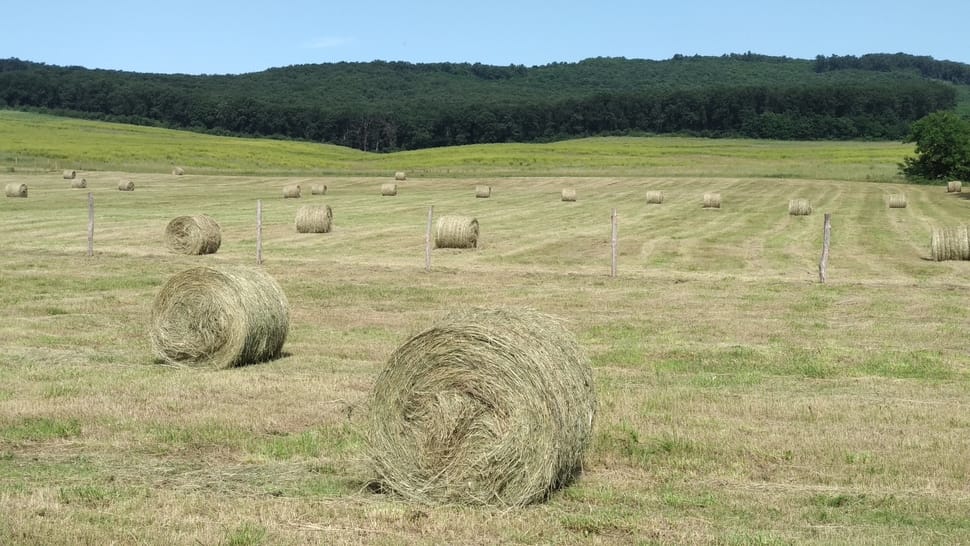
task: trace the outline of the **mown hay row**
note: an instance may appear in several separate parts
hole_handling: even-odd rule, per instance
[[[477,185],[475,189],[475,198],[490,198],[491,194],[491,186],[481,185]]]
[[[566,188],[561,190],[561,200],[565,202],[575,202],[577,199],[577,193],[575,189]]]
[[[386,183],[381,185],[381,196],[397,196],[397,184],[391,183]]]
[[[952,260],[970,260],[970,237],[967,226],[957,226],[959,227],[937,228],[932,229],[931,242],[931,248],[932,258],[937,261]]]
[[[890,194],[888,201],[888,208],[907,208],[907,200],[905,194]]]
[[[318,205],[306,205],[299,208],[296,214],[295,221],[295,228],[298,233],[327,233],[331,232],[333,215],[331,207],[328,205],[316,206]]]
[[[664,195],[663,191],[652,190],[646,192],[646,204],[662,204],[664,200]]]
[[[591,365],[575,337],[557,318],[527,309],[475,309],[455,311],[396,349],[377,378],[369,405],[366,438],[370,460],[382,486],[406,499],[427,503],[453,503],[477,505],[520,506],[545,500],[554,491],[569,484],[581,470],[583,455],[590,442],[597,405]]]
[[[714,209],[721,209],[721,194],[719,193],[708,192],[703,194],[703,208]]]
[[[298,184],[291,184],[283,187],[282,190],[282,195],[284,199],[289,198],[301,198],[301,186]]]
[[[5,193],[6,197],[17,197],[24,198],[28,197],[28,188],[26,184],[20,183],[9,183],[5,185]]]
[[[177,253],[191,255],[215,254],[221,245],[221,226],[212,218],[207,215],[203,215],[180,216],[171,220],[168,224],[165,231],[165,240],[168,248]]]
[[[173,275],[157,293],[151,309],[150,336],[154,352],[165,364],[227,368],[270,360],[279,357],[288,332],[289,320],[288,303],[282,288],[268,273],[256,268],[223,266],[218,268],[208,267],[192,268]]]
[[[476,248],[479,236],[479,224],[477,219],[468,216],[452,215],[444,215],[438,218],[435,227],[434,240],[436,248]]]
[[[788,211],[790,215],[799,216],[812,214],[813,210],[811,203],[808,199],[790,199],[789,204]]]
[[[118,186],[118,191],[134,191],[135,187],[133,181],[127,179],[119,181]]]

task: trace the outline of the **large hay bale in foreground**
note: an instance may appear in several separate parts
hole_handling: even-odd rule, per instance
[[[565,202],[575,202],[577,199],[577,193],[575,189],[570,189],[562,189],[561,194],[561,200]]]
[[[395,171],[394,179],[397,181],[404,181],[408,178],[406,178],[406,173],[402,171],[397,171],[396,173]]]
[[[396,348],[376,380],[370,405],[366,438],[369,454],[382,486],[408,499],[421,502],[508,506],[519,506],[545,500],[554,490],[569,484],[581,469],[582,456],[590,441],[597,403],[590,363],[574,336],[556,318],[529,309],[494,309],[472,309],[455,312]]]
[[[789,214],[797,216],[802,215],[810,215],[813,211],[813,209],[810,201],[806,199],[790,199],[788,208]]]
[[[888,201],[888,208],[907,208],[907,200],[905,194],[890,194]]]
[[[931,238],[931,250],[933,259],[937,261],[952,260],[970,260],[970,237],[967,226],[957,226],[959,227],[939,228],[933,228]]]
[[[321,184],[312,184],[311,187],[311,195],[325,195],[328,189],[327,185]]]
[[[26,198],[28,195],[28,188],[26,184],[20,183],[9,183],[5,185],[5,193],[6,197],[19,197]]]
[[[443,215],[436,221],[434,239],[436,248],[476,248],[479,235],[479,224],[476,218],[466,216],[454,215]]]
[[[703,208],[712,209],[719,209],[721,206],[721,194],[719,193],[708,192],[703,194]]]
[[[177,253],[192,255],[212,254],[218,250],[221,244],[221,226],[212,218],[206,215],[194,215],[192,216],[180,216],[173,219],[168,223],[165,232],[165,238],[168,248]]]
[[[664,199],[664,193],[661,191],[646,191],[646,204],[662,204]]]
[[[381,189],[381,196],[395,196],[397,193],[397,184],[391,183],[385,183],[387,184],[382,184]]]
[[[201,267],[185,270],[171,277],[161,288],[155,298],[151,312],[150,336],[155,354],[168,364],[222,368],[233,367],[270,360],[279,356],[287,335],[289,322],[288,302],[279,284],[268,274],[259,268],[237,267]]]
[[[119,181],[118,188],[119,191],[134,191],[135,187],[132,181],[127,179]]]
[[[82,179],[76,179],[72,180],[71,184],[71,188],[78,189],[83,189],[87,187],[87,183],[85,178],[80,178]]]
[[[64,170],[63,173],[63,179],[68,179],[72,180],[75,179],[76,175],[76,171],[72,170]]]
[[[301,186],[298,184],[291,184],[283,187],[282,192],[283,198],[301,198]]]
[[[947,184],[947,192],[952,193],[962,193],[962,181],[949,181]]]
[[[475,189],[475,198],[490,198],[491,192],[491,186],[481,185],[477,185]]]
[[[172,175],[176,176],[180,176],[184,175],[185,170],[181,167],[177,166],[175,167],[174,167],[172,171]]]
[[[330,233],[332,225],[332,208],[328,205],[316,206],[310,205],[306,205],[299,208],[296,214],[295,221],[295,227],[297,232],[302,233]]]

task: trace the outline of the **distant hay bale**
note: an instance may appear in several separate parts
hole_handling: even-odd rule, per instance
[[[172,173],[172,174],[176,176],[180,176],[184,175],[185,170],[181,167],[177,166],[173,168]]]
[[[87,184],[86,179],[82,178],[80,179],[76,179],[72,180],[71,184],[71,188],[80,189],[86,188]]]
[[[788,210],[790,215],[800,216],[801,215],[810,215],[813,211],[810,201],[806,199],[790,199]]]
[[[545,501],[552,492],[570,484],[581,471],[584,452],[590,443],[597,405],[591,365],[574,335],[556,318],[530,309],[464,309],[450,314],[426,330],[415,335],[394,351],[376,380],[369,405],[365,438],[373,470],[384,488],[410,500],[425,503],[451,503],[511,507]]]
[[[947,192],[952,193],[962,193],[962,181],[949,181],[947,184]]]
[[[664,199],[664,193],[661,191],[646,191],[646,203],[651,204],[662,204]]]
[[[491,194],[491,186],[481,185],[477,185],[475,188],[475,198],[489,198]]]
[[[395,196],[397,193],[397,184],[391,183],[386,183],[381,185],[381,196]]]
[[[575,189],[565,188],[567,189],[562,189],[561,194],[561,200],[565,202],[575,202],[577,199],[577,193]]]
[[[135,187],[133,182],[130,180],[120,180],[118,186],[118,191],[134,191]]]
[[[328,189],[327,185],[321,184],[312,184],[311,187],[311,195],[325,195]]]
[[[406,173],[401,171],[397,171],[399,172],[395,172],[394,179],[397,181],[404,181],[408,178],[406,178]]]
[[[907,203],[906,196],[903,194],[892,194],[889,196],[889,200],[888,204],[889,208],[907,208]]]
[[[957,226],[959,227],[939,228],[933,228],[931,238],[931,250],[933,259],[937,261],[952,260],[970,260],[970,237],[967,226]]]
[[[283,198],[301,198],[301,186],[298,184],[291,184],[283,187],[282,192]]]
[[[296,214],[295,221],[296,231],[300,233],[327,233],[331,232],[333,214],[330,205],[324,205],[320,206],[312,205],[306,205],[299,208]]]
[[[438,218],[436,223],[434,240],[436,248],[476,248],[479,235],[479,224],[476,218],[466,216],[452,215],[445,215]]]
[[[155,354],[167,364],[227,368],[265,361],[279,357],[288,332],[289,316],[287,298],[278,283],[260,268],[232,267],[197,267],[180,272],[170,278],[157,293],[151,311],[150,337]]]
[[[721,206],[721,193],[715,193],[709,192],[703,194],[703,208],[714,209],[719,209]]]
[[[5,193],[6,197],[19,197],[26,198],[28,195],[28,188],[26,184],[20,183],[9,183],[5,185]]]
[[[168,248],[177,253],[191,255],[213,254],[218,250],[221,244],[221,227],[213,218],[204,215],[182,216],[176,217],[169,222],[165,231],[165,238]]]
[[[63,173],[63,179],[68,179],[72,180],[75,179],[76,175],[76,171],[70,170],[64,170]]]

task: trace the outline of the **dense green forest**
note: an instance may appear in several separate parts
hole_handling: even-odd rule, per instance
[[[389,151],[475,143],[544,141],[593,135],[660,133],[788,139],[902,139],[912,122],[932,112],[954,108],[970,87],[970,65],[908,55],[820,56],[811,61],[747,53],[717,57],[677,56],[665,61],[604,58],[531,67],[452,63],[416,64],[404,62],[335,63],[291,66],[242,75],[165,75],[55,66],[15,59],[0,60],[0,107],[38,110],[64,115],[162,126],[221,134],[263,136],[333,143],[370,151]]]

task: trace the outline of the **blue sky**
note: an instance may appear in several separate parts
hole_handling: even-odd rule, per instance
[[[237,1],[135,0],[37,1],[7,4],[0,13],[0,58],[12,57],[51,64],[163,73],[216,74],[254,72],[277,66],[345,61],[474,62],[498,65],[520,64],[530,66],[604,56],[666,60],[675,54],[718,55],[744,51],[809,59],[821,54],[908,53],[970,63],[970,44],[965,37],[970,21],[970,0],[924,1],[832,1],[794,2],[758,0],[723,1],[677,0],[668,1],[602,0],[595,2],[479,0],[472,2],[433,0],[418,2],[374,0],[245,2]]]

